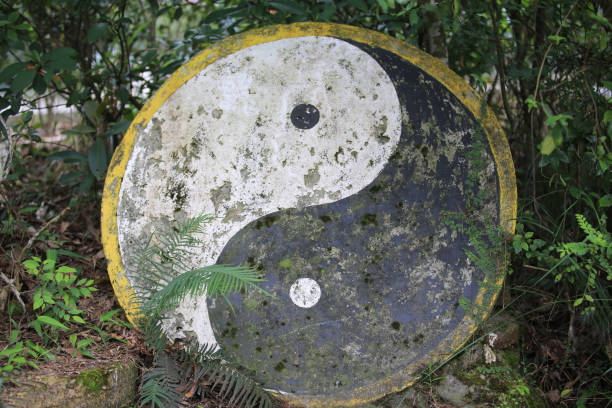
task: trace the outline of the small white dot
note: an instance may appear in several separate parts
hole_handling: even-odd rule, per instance
[[[293,303],[299,307],[305,308],[309,308],[315,305],[319,301],[321,294],[321,290],[319,284],[315,280],[308,278],[299,278],[292,285],[289,293]]]

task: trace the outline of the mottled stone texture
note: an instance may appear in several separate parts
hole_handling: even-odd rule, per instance
[[[22,408],[119,408],[135,402],[139,371],[136,363],[132,361],[110,363],[97,368],[85,370],[77,374],[69,376],[64,376],[52,373],[33,372],[21,375],[12,380],[20,385],[17,389],[10,387],[5,389],[0,399],[7,407]]]

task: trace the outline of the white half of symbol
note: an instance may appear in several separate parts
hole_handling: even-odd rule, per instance
[[[293,283],[289,291],[290,297],[294,304],[303,308],[310,308],[317,304],[321,296],[321,290],[319,284],[315,280],[308,278],[300,278]]]

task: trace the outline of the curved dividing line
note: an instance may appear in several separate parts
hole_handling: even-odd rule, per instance
[[[102,201],[101,228],[104,251],[108,261],[108,273],[116,295],[130,322],[135,323],[138,318],[139,306],[133,289],[124,272],[120,254],[117,230],[117,208],[122,178],[135,143],[138,130],[145,127],[164,102],[182,85],[204,68],[216,60],[245,48],[281,39],[308,36],[327,36],[357,41],[395,53],[429,74],[443,85],[461,101],[482,125],[485,130],[497,167],[500,192],[500,224],[506,232],[513,233],[516,225],[517,197],[514,167],[508,143],[494,114],[472,88],[460,77],[439,60],[402,41],[374,31],[351,26],[327,23],[295,23],[297,24],[266,27],[229,37],[205,49],[178,69],[145,104],[131,124],[114,154],[108,169],[104,187]],[[361,404],[382,397],[379,391],[383,386],[385,394],[396,392],[414,383],[411,373],[418,371],[420,367],[414,364],[401,372],[377,382],[345,392],[324,396],[291,396],[291,404],[321,407],[339,404],[350,406]],[[454,354],[443,353],[443,350],[456,350],[464,345],[477,328],[476,324],[464,318],[467,327],[458,327],[454,336],[450,335],[423,357],[422,361],[446,360]],[[474,303],[491,310],[498,296],[493,296],[489,305],[484,305],[484,289],[481,289]],[[496,284],[502,284],[504,276],[500,276]]]

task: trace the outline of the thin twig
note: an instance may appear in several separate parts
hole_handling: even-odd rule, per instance
[[[70,206],[64,208],[60,213],[47,222],[29,239],[27,243],[22,249],[16,262],[17,263],[21,262],[26,251],[32,246],[34,242],[43,232],[47,230],[49,226],[55,223],[61,219],[70,208]]]
[[[20,293],[14,284],[14,280],[9,279],[3,272],[0,272],[0,277],[9,287],[13,293],[15,297],[22,307],[22,308],[25,314],[26,308],[25,304],[21,298]]]
[[[548,269],[531,265],[525,264],[521,265],[526,268],[542,271],[546,272],[550,271]]]
[[[8,175],[11,167],[13,152],[13,143],[12,138],[11,131],[10,127],[6,124],[1,115],[0,116],[0,126],[4,127],[7,136],[8,144],[8,152],[5,163],[0,163],[0,169],[3,171],[0,175],[0,181],[4,180]]]
[[[547,48],[543,57],[540,65],[536,82],[536,86],[534,91],[533,100],[537,100],[538,91],[541,78],[541,76],[546,59],[553,46],[553,42],[551,42]],[[572,5],[569,10],[564,17],[556,32],[555,31],[554,37],[557,37],[562,29],[566,19],[568,18],[573,9],[576,6],[577,2],[576,0]]]

